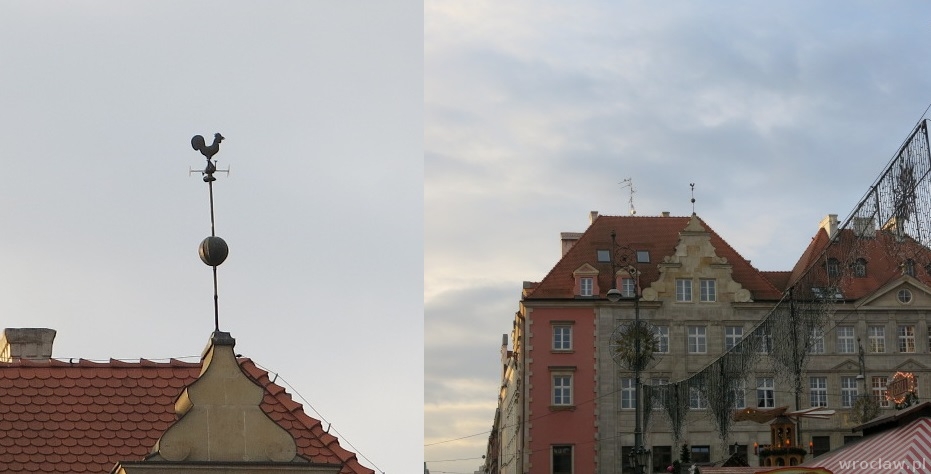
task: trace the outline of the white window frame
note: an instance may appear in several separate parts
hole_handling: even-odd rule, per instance
[[[692,280],[679,278],[680,279],[676,279],[676,302],[692,302]]]
[[[757,408],[775,408],[775,392],[774,379],[771,377],[760,377],[756,379],[757,381]]]
[[[810,393],[810,407],[828,407],[827,394],[827,377],[812,376],[809,383]]]
[[[836,353],[856,353],[855,336],[855,331],[853,326],[836,326],[837,342]]]
[[[689,387],[689,403],[690,409],[697,410],[703,410],[708,408],[708,401],[697,387]]]
[[[631,377],[622,377],[620,381],[620,409],[636,409],[636,398],[635,379]]]
[[[758,339],[759,344],[758,348],[758,352],[762,354],[767,354],[772,351],[773,343],[772,335],[769,329],[765,327],[760,327],[756,335]]]
[[[822,354],[825,352],[824,337],[824,333],[822,329],[817,327],[811,329],[810,338],[809,354]]]
[[[898,341],[898,349],[900,353],[915,353],[916,346],[915,327],[914,325],[899,325],[897,329]]]
[[[853,265],[854,271],[854,277],[858,278],[862,278],[866,277],[866,260],[860,258],[855,261]]]
[[[695,354],[703,354],[707,353],[707,331],[705,326],[688,326],[688,343],[687,347],[688,353]]]
[[[561,323],[557,323],[552,325],[553,338],[552,343],[552,350],[557,351],[569,351],[573,350],[573,325]]]
[[[886,391],[888,383],[888,377],[884,376],[873,376],[871,379],[871,385],[872,395],[879,405],[879,406],[884,408],[890,406],[889,402],[886,398]]]
[[[746,381],[741,379],[737,381],[736,386],[732,390],[734,394],[734,409],[741,409],[746,408]]]
[[[841,376],[841,408],[849,408],[853,407],[859,395],[857,376]]]
[[[885,344],[885,326],[868,326],[868,352],[873,353],[886,353]]]
[[[716,302],[716,279],[699,279],[700,286],[700,302]]]
[[[620,290],[623,298],[632,298],[637,296],[635,282],[634,278],[630,277],[622,277],[621,280]]]
[[[580,293],[580,296],[593,296],[594,286],[594,278],[589,276],[580,277],[579,283],[580,287],[579,289]]]
[[[669,353],[669,340],[670,342],[669,334],[670,326],[654,326],[655,330],[655,334],[657,341],[657,353]]]
[[[653,410],[661,410],[665,409],[665,404],[663,403],[662,396],[665,395],[669,395],[669,391],[653,391]],[[655,377],[650,379],[650,384],[654,386],[663,385],[669,385],[669,377]]]
[[[725,343],[724,350],[727,351],[731,350],[734,347],[738,345],[743,338],[743,326],[725,326],[725,334],[724,341]]]
[[[551,373],[551,382],[552,386],[551,401],[552,405],[560,407],[567,406],[573,406],[573,374],[563,372]]]

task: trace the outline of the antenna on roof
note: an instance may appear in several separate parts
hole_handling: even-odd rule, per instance
[[[695,202],[694,193],[695,183],[690,183],[691,191],[691,195],[692,213],[694,216],[695,212]]]
[[[191,141],[192,148],[199,151],[207,160],[205,168],[202,172],[204,182],[208,183],[211,227],[211,235],[201,242],[199,248],[199,256],[204,263],[212,267],[213,275],[213,288],[215,332],[219,333],[218,291],[217,276],[217,267],[224,262],[228,255],[229,250],[226,242],[215,234],[215,224],[213,191],[214,173],[219,171],[228,173],[228,170],[218,170],[212,158],[219,150],[220,142],[225,139],[220,133],[216,133],[212,144],[207,146],[204,139],[201,135],[195,135]]]
[[[631,178],[626,178],[619,183],[622,188],[629,188],[629,214],[633,216],[636,212],[634,205],[633,195],[636,193],[636,189],[635,189]]]

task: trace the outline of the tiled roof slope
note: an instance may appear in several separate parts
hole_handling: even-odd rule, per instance
[[[792,271],[762,271],[761,273],[771,282],[772,282],[775,287],[781,291],[785,291],[788,287],[792,275]]]
[[[640,265],[642,287],[646,287],[659,278],[658,263],[662,262],[664,257],[674,255],[680,232],[688,225],[691,217],[612,216],[599,215],[569,251],[565,254],[544,279],[532,288],[526,290],[525,299],[573,298],[574,271],[586,263],[599,270],[598,285],[603,296],[611,287],[611,264],[597,262],[596,250],[601,249],[611,249],[611,230],[616,231],[618,245],[627,246],[636,250],[649,250],[652,263]],[[709,234],[711,243],[719,257],[726,258],[728,263],[732,265],[732,278],[750,291],[755,300],[779,300],[782,295],[779,289],[757,269],[755,268],[703,221],[699,218],[701,224]]]
[[[7,473],[62,472],[73,473],[108,473],[118,461],[139,461],[147,456],[161,435],[177,418],[174,408],[177,395],[200,374],[201,364],[172,360],[162,363],[149,361],[129,362],[114,360],[98,363],[85,360],[67,361],[53,359],[49,361],[18,361],[0,364],[0,471]],[[283,388],[271,382],[266,371],[259,368],[249,359],[240,359],[240,365],[248,376],[266,389],[261,408],[269,417],[291,433],[297,444],[297,453],[311,462],[343,464],[341,474],[374,473],[359,464],[355,454],[340,447],[337,439],[323,430],[320,422],[304,414],[301,405],[293,401]]]
[[[832,286],[827,276],[825,262],[827,258],[835,258],[839,260],[841,278],[836,282],[845,300],[856,300],[870,295],[903,274],[902,266],[906,258],[914,259],[916,265],[914,277],[926,285],[931,286],[931,275],[925,266],[931,261],[931,251],[909,237],[898,238],[892,232],[877,230],[871,237],[860,237],[851,229],[839,229],[834,242],[828,249],[831,242],[826,231],[822,228],[817,233],[793,269],[790,282],[794,284],[806,275],[806,270],[811,266],[813,274],[806,276],[812,279],[812,286]],[[866,277],[853,277],[851,263],[860,257],[866,261]]]

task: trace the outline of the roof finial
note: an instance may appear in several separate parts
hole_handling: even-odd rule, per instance
[[[692,212],[693,216],[695,213],[695,202],[694,193],[695,183],[690,183],[691,191],[691,196]]]
[[[216,236],[215,231],[213,188],[213,182],[217,179],[213,176],[216,171],[228,172],[228,170],[217,170],[216,166],[212,159],[219,150],[220,143],[224,138],[220,133],[216,133],[212,145],[206,146],[204,138],[200,135],[195,135],[191,141],[192,147],[206,157],[207,162],[205,169],[201,172],[203,176],[203,181],[208,183],[211,227],[211,235],[203,240],[199,247],[199,254],[202,261],[213,268],[213,289],[215,325],[215,333],[219,333],[217,266],[223,263],[227,257],[229,249],[225,241],[221,238]]]
[[[623,179],[620,183],[622,188],[629,188],[629,214],[632,216],[636,214],[636,211],[634,206],[634,202],[633,195],[637,192],[630,177]]]

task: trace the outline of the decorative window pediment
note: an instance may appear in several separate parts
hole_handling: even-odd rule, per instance
[[[581,266],[573,272],[574,280],[574,289],[573,294],[577,296],[586,297],[593,297],[600,294],[600,289],[598,283],[598,276],[600,272],[591,265],[586,263]]]

